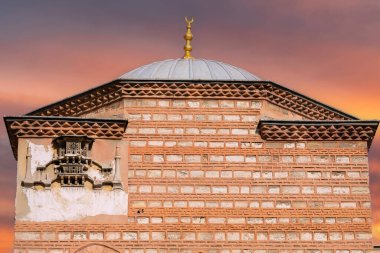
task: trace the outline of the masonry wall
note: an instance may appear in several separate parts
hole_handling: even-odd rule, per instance
[[[367,142],[264,142],[258,134],[256,129],[259,119],[304,119],[303,117],[262,100],[125,99],[87,115],[84,117],[128,117],[129,123],[124,139],[129,144],[127,174],[129,201],[128,217],[103,215],[74,222],[56,223],[16,223],[16,252],[74,252],[78,249],[94,243],[104,245],[104,252],[113,252],[111,248],[120,252],[130,253],[177,252],[257,252],[366,252],[372,250],[370,197],[368,178]],[[77,252],[89,252],[85,249]]]

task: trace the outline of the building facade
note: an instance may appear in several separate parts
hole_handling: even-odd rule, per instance
[[[121,252],[125,253],[214,252],[228,253],[311,252],[368,252],[373,249],[371,230],[371,201],[369,189],[368,151],[378,125],[378,121],[363,121],[270,81],[266,81],[240,68],[216,61],[191,58],[191,23],[189,19],[184,58],[152,63],[129,72],[114,81],[18,117],[4,117],[17,166],[15,253]]]

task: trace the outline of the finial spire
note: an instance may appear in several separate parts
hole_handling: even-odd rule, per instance
[[[190,43],[193,38],[193,36],[191,32],[191,25],[194,21],[194,18],[191,18],[190,20],[186,17],[185,16],[185,20],[187,24],[187,31],[184,37],[184,38],[186,41],[186,43],[184,47],[185,54],[183,58],[186,59],[193,59],[193,58],[190,53],[191,53],[192,49],[191,43]]]

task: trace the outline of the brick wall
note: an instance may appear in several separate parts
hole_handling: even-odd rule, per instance
[[[183,252],[267,253],[284,252],[366,252],[372,249],[370,196],[368,182],[367,143],[358,141],[302,142],[264,142],[256,130],[259,119],[302,119],[299,115],[272,105],[263,100],[161,99],[125,99],[91,113],[85,117],[128,117],[129,123],[124,139],[129,145],[128,177],[129,207],[128,218],[101,217],[97,222],[82,221],[67,223],[16,223],[16,252],[71,252],[90,243],[99,243],[124,253]]]

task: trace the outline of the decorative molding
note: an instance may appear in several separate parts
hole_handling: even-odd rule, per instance
[[[128,123],[128,120],[112,119],[92,119],[86,118],[64,117],[31,116],[30,116],[20,116],[16,117],[4,117],[5,123],[10,141],[14,156],[17,158],[17,154],[18,138],[23,137],[37,137],[41,138],[45,137],[52,138],[58,137],[64,135],[74,135],[79,136],[84,135],[93,138],[118,139],[122,138]]]
[[[375,135],[379,122],[380,121],[361,121],[357,120],[353,121],[290,121],[268,120],[261,120],[258,125],[259,132],[263,140],[270,141],[287,141],[291,140],[293,141],[297,140],[308,141],[367,141],[369,148]]]
[[[306,118],[313,120],[352,120],[356,118],[289,89],[275,83],[267,81],[243,81],[239,82],[227,81],[222,82],[208,81],[191,82],[187,81],[179,81],[175,82],[171,81],[139,81],[117,80],[55,103],[29,113],[28,115],[51,116],[79,116],[124,98],[198,98],[243,99],[263,99],[271,102],[279,106],[302,115]]]

